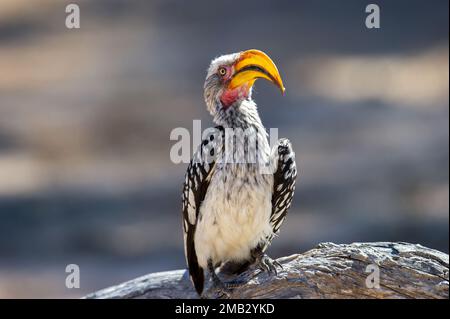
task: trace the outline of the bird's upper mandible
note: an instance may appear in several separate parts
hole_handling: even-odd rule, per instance
[[[228,88],[232,90],[243,85],[250,87],[254,84],[255,80],[259,78],[263,78],[277,85],[283,94],[285,90],[280,74],[276,66],[270,57],[262,51],[254,49],[251,49],[240,53],[238,58],[233,65],[234,68],[234,72],[228,85]]]

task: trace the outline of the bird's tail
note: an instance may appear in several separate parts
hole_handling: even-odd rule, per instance
[[[204,272],[203,268],[199,266],[197,262],[195,262],[189,264],[189,271],[190,277],[196,290],[199,295],[201,295],[204,287]]]
[[[203,290],[204,284],[204,272],[203,268],[199,265],[196,253],[194,239],[194,232],[191,228],[187,233],[185,244],[187,264],[188,264],[189,274],[195,288],[198,294],[201,295]]]

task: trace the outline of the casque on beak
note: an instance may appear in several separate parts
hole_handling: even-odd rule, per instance
[[[228,86],[229,89],[233,90],[244,85],[249,89],[253,86],[254,82],[259,78],[265,79],[275,84],[280,89],[282,94],[284,94],[285,90],[280,74],[276,66],[269,56],[260,50],[251,49],[240,53],[239,59],[234,63],[234,73]]]

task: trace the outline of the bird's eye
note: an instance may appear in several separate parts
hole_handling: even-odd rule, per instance
[[[225,67],[220,67],[218,70],[219,75],[224,76],[226,75],[227,71]]]

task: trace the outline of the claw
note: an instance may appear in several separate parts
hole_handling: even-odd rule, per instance
[[[263,271],[265,271],[269,273],[270,274],[274,274],[276,277],[278,273],[276,267],[277,266],[283,269],[282,265],[277,261],[272,259],[268,256],[265,254],[263,254],[259,259],[257,262],[258,263],[258,267]]]
[[[275,266],[277,266],[283,270],[284,270],[284,269],[282,265],[283,264],[281,264],[275,259],[272,260]]]
[[[231,297],[231,293],[228,289],[224,288],[221,288],[216,290],[217,294],[217,298],[220,299],[230,299]]]

